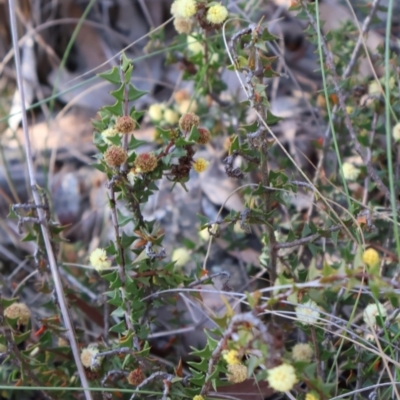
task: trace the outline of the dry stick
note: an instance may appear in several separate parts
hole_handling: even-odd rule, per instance
[[[161,377],[168,380],[172,380],[174,377],[174,376],[164,372],[159,371],[152,374],[136,387],[136,392],[131,396],[130,400],[134,400],[137,394],[140,394],[139,390],[153,380],[158,377]]]
[[[254,59],[249,61],[249,68],[242,68],[246,73],[246,85],[247,87],[246,94],[253,108],[258,111],[257,116],[258,128],[256,132],[248,135],[248,139],[255,138],[258,149],[260,153],[260,164],[261,180],[264,187],[270,187],[269,176],[268,153],[266,135],[267,131],[263,125],[266,115],[265,108],[262,102],[262,96],[257,100],[255,89],[252,81],[255,76],[261,84],[263,68],[259,54],[260,51],[255,45],[262,31],[261,27],[255,24],[251,24],[246,28],[236,33],[232,38],[229,46],[235,62],[239,59],[234,44],[244,36],[249,34],[252,35],[250,46],[254,46]],[[278,258],[278,252],[276,248],[277,242],[271,216],[266,226],[269,242],[270,255],[269,266],[269,270],[270,284],[273,285],[276,279],[276,270]],[[265,190],[263,194],[263,210],[266,216],[271,212],[272,196],[272,191]]]
[[[268,345],[268,349],[271,354],[274,349],[274,340],[271,334],[269,333],[265,324],[251,312],[236,315],[232,318],[228,328],[224,332],[223,337],[221,338],[213,352],[209,361],[205,382],[199,395],[206,396],[210,390],[211,382],[210,378],[214,371],[215,364],[217,364],[226,346],[229,339],[234,332],[238,325],[249,324],[259,330],[262,340]],[[275,358],[268,353],[268,360],[272,360]]]
[[[309,243],[314,241],[323,235],[320,233],[315,233],[315,234],[296,240],[289,242],[277,243],[276,245],[276,249],[281,249],[295,247]],[[340,225],[336,225],[331,227],[326,230],[328,232],[334,232],[340,230],[342,227],[341,223]]]
[[[352,122],[346,109],[345,101],[345,97],[339,85],[337,73],[334,63],[332,54],[329,50],[326,43],[325,39],[321,34],[321,46],[326,58],[326,63],[332,74],[332,78],[336,93],[338,97],[340,107],[344,114],[345,124],[353,142],[356,150],[362,159],[367,169],[369,175],[376,184],[380,191],[384,193],[385,197],[390,201],[391,197],[389,189],[384,184],[373,167],[371,162],[365,155],[357,138]],[[318,32],[318,26],[313,16],[304,4],[302,4],[309,20],[315,31]],[[396,205],[399,205],[398,200]]]
[[[31,188],[34,202],[37,207],[37,212],[40,222],[42,234],[48,258],[48,260],[55,287],[58,302],[69,340],[74,359],[85,395],[87,400],[92,400],[91,392],[88,390],[89,386],[86,377],[84,369],[81,362],[79,350],[76,341],[72,324],[64,295],[62,284],[55,257],[52,247],[45,212],[41,206],[41,201],[37,185],[34,168],[32,160],[33,158],[27,120],[25,104],[25,98],[21,67],[20,66],[20,57],[18,49],[18,42],[15,13],[15,1],[9,0],[10,26],[13,46],[15,51],[15,63],[18,89],[20,93],[21,101],[22,123],[24,135],[25,145],[26,160]]]

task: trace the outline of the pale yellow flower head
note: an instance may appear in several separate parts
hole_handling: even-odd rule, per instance
[[[12,304],[4,309],[4,316],[11,319],[18,319],[17,322],[20,325],[27,325],[29,322],[31,317],[31,313],[28,307],[23,303],[22,303],[17,302]]]
[[[176,248],[173,252],[171,258],[173,262],[174,260],[176,268],[177,267],[182,267],[189,263],[191,259],[191,255],[189,251],[185,248]]]
[[[223,23],[226,19],[228,15],[228,11],[225,6],[224,6],[220,4],[215,4],[208,9],[206,17],[208,22],[209,22],[216,25]]]
[[[171,13],[174,17],[178,18],[189,18],[193,16],[196,12],[197,10],[196,0],[175,0],[172,5],[171,8]]]
[[[175,111],[170,109],[166,109],[164,113],[164,120],[167,124],[172,125],[177,124],[179,120],[179,114]]]
[[[111,266],[111,261],[108,259],[107,254],[105,250],[101,248],[96,248],[90,255],[90,263],[97,271],[101,271],[105,269],[109,269]]]
[[[361,170],[355,167],[352,163],[346,162],[344,164],[343,162],[342,169],[343,175],[346,180],[350,180],[352,181],[357,179],[361,171]]]
[[[307,393],[305,399],[306,400],[320,400],[319,396],[318,396],[314,393]]]
[[[204,400],[204,397],[201,395],[195,395],[193,398],[193,400]]]
[[[318,305],[312,300],[308,300],[307,302],[303,304],[296,307],[295,310],[298,321],[304,324],[315,324],[318,320],[320,314]]]
[[[400,141],[400,123],[397,123],[393,128],[392,135],[395,141],[398,142]]]
[[[310,362],[311,361],[313,357],[313,352],[314,354],[312,347],[307,343],[297,343],[292,349],[292,356],[293,360],[298,361]]]
[[[370,83],[368,87],[368,94],[371,95],[380,95],[381,93],[381,88],[380,84],[376,81],[375,80],[371,82]]]
[[[288,364],[283,364],[279,366],[268,370],[268,375],[267,380],[270,387],[275,390],[279,392],[285,392],[291,390],[298,380],[296,376],[295,370],[293,366]]]
[[[380,265],[380,258],[379,254],[376,250],[372,248],[368,248],[368,249],[364,251],[362,255],[362,259],[365,264],[370,267],[376,267]]]
[[[363,319],[367,326],[370,328],[374,327],[376,324],[376,316],[380,316],[384,318],[387,316],[387,311],[385,307],[380,303],[378,302],[379,303],[370,304],[366,307],[363,313]]]
[[[161,103],[156,103],[154,104],[153,104],[149,107],[148,112],[149,117],[154,121],[159,121],[161,120],[163,116],[163,112],[165,108],[165,105]]]
[[[111,127],[101,132],[101,135],[104,141],[108,144],[112,144],[112,143],[109,139],[110,137],[114,137],[119,134],[117,130],[113,127]]]
[[[98,370],[103,360],[103,357],[97,357],[94,361],[93,357],[97,354],[99,353],[99,351],[97,347],[93,346],[89,346],[89,347],[83,349],[80,356],[82,364],[85,368],[89,368],[93,370]]]
[[[182,114],[188,113],[189,112],[196,113],[198,109],[198,104],[196,100],[186,99],[185,99],[181,101],[179,105],[179,112]]]
[[[238,357],[238,351],[236,350],[230,350],[224,354],[223,355],[224,360],[226,361],[228,365],[236,365],[240,364],[240,361]]]
[[[203,158],[199,158],[194,162],[193,167],[193,169],[197,172],[199,173],[204,172],[207,168],[209,164],[209,162]]]
[[[187,48],[191,53],[195,54],[202,53],[204,52],[204,48],[203,45],[196,37],[192,36],[187,36]]]

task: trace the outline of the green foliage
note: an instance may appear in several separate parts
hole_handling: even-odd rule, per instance
[[[344,22],[340,28],[321,36],[317,2],[301,4],[296,18],[310,21],[305,35],[317,49],[325,87],[310,100],[319,108],[330,132],[310,145],[324,158],[335,154],[338,167],[321,163],[312,179],[288,150],[279,151],[274,128],[283,119],[272,114],[265,83],[281,75],[274,70],[279,59],[269,52],[268,42],[276,43],[278,38],[269,32],[265,23],[247,25],[242,21],[226,25],[224,34],[231,39],[226,49],[221,24],[211,23],[207,16],[210,8],[220,3],[203,1],[196,3],[195,16],[200,33],[177,35],[169,49],[168,62],[183,64],[183,79],[194,83],[194,95],[175,99],[175,105],[156,104],[145,110],[136,110],[135,102],[146,94],[131,83],[135,63],[122,54],[119,66],[97,75],[115,87],[110,93],[116,102],[100,109],[94,122],[94,143],[98,151],[93,166],[107,177],[108,200],[115,237],[104,249],[96,249],[89,257],[97,272],[83,276],[84,286],[100,281],[112,322],[108,339],[82,345],[82,363],[93,388],[113,387],[118,394],[146,383],[167,399],[204,398],[219,387],[251,379],[251,384],[267,380],[270,388],[282,392],[290,391],[299,399],[313,400],[344,396],[357,398],[356,390],[369,389],[379,381],[383,388],[374,388],[378,399],[391,399],[391,391],[384,389],[399,372],[397,341],[400,336],[398,282],[399,239],[396,234],[398,198],[389,197],[384,188],[399,193],[399,178],[386,166],[390,158],[381,144],[386,140],[394,160],[399,158],[400,126],[396,124],[400,106],[398,55],[390,53],[389,75],[375,82],[358,73],[359,63],[351,61],[360,32],[352,22]],[[196,155],[201,145],[201,127],[209,129],[213,137],[227,134],[225,169],[228,177],[242,180],[243,210],[231,210],[213,220],[198,214],[200,229],[209,234],[209,244],[217,237],[225,243],[227,252],[246,251],[251,233],[257,239],[258,263],[250,262],[243,267],[249,275],[266,278],[264,283],[245,293],[232,293],[244,307],[239,311],[225,296],[229,286],[224,286],[220,294],[226,313],[208,317],[217,328],[205,331],[206,345],[183,356],[186,366],[174,355],[163,365],[154,357],[151,340],[158,317],[166,309],[173,310],[170,322],[178,321],[177,328],[182,328],[181,311],[177,304],[180,290],[193,289],[192,299],[202,302],[202,290],[197,286],[212,283],[211,273],[205,269],[209,252],[189,238],[182,238],[182,247],[197,261],[205,261],[189,274],[175,261],[169,261],[164,247],[165,231],[156,221],[145,218],[144,207],[159,190],[159,181],[164,178],[186,189],[193,174],[203,172],[208,163]],[[6,312],[18,300],[1,298],[5,329],[0,336],[0,352],[5,354],[0,378],[12,385],[39,385],[58,388],[55,396],[65,399],[76,398],[63,387],[80,387],[70,349],[65,340],[65,329],[54,303],[43,305],[49,317],[43,318],[29,330],[18,317],[10,317]],[[33,257],[40,273],[46,272],[47,260],[40,226],[34,207],[12,207],[9,215],[27,228],[23,242],[34,242],[38,250]],[[132,118],[136,129],[146,113],[155,125],[157,150],[148,154],[144,149],[148,143],[137,138],[134,131],[124,134],[114,130],[119,117]],[[222,66],[243,75],[247,100],[239,103],[234,98],[227,108],[221,96],[227,87],[222,74]],[[179,127],[179,115],[191,112],[200,115],[200,127],[195,124],[184,132]],[[49,214],[46,221],[54,246],[59,245],[64,227],[53,223]],[[297,338],[310,345],[312,356],[303,359],[293,351]],[[294,368],[298,385],[287,376],[274,377],[274,370],[281,366]],[[300,194],[312,199],[304,213],[294,209],[295,200]],[[164,32],[153,33],[147,49],[163,47]],[[389,128],[382,119],[389,112],[399,133],[384,137]],[[48,294],[53,290],[47,281],[38,290]],[[376,59],[383,61],[383,49],[377,49]],[[77,335],[83,344],[86,335],[77,329]],[[211,98],[222,107],[208,107]],[[357,165],[349,161],[358,153]],[[46,193],[42,192],[43,202],[48,205]]]

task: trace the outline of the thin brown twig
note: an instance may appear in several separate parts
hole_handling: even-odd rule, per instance
[[[270,353],[276,350],[274,347],[274,340],[271,334],[269,333],[265,324],[251,312],[239,314],[232,317],[229,325],[223,334],[212,354],[208,364],[205,382],[199,395],[206,396],[210,390],[211,382],[210,378],[214,371],[216,365],[221,357],[223,350],[226,348],[228,341],[239,325],[245,324],[249,324],[260,331],[260,335],[264,342],[268,345],[268,349]],[[275,358],[269,353],[266,362],[273,360]]]
[[[80,353],[76,341],[73,327],[67,306],[55,256],[53,250],[50,238],[51,237],[45,211],[40,207],[42,204],[38,189],[33,162],[33,157],[28,127],[28,122],[26,113],[24,84],[22,76],[20,56],[18,49],[18,38],[15,11],[15,1],[9,0],[10,27],[13,46],[15,54],[15,64],[17,79],[17,84],[21,99],[21,106],[22,122],[25,144],[26,161],[28,170],[30,185],[34,202],[37,207],[37,212],[40,222],[40,226],[51,272],[54,284],[58,302],[69,340],[74,359],[86,399],[91,400],[92,396],[88,388],[89,387],[80,357]]]
[[[263,31],[261,25],[252,24],[233,35],[229,44],[230,50],[236,65],[238,58],[235,46],[244,36],[251,35],[251,41],[248,46],[253,52],[248,61],[248,67],[240,68],[245,72],[246,90],[246,94],[251,105],[257,112],[258,129],[253,133],[247,135],[248,140],[253,146],[258,148],[260,156],[260,164],[261,180],[264,187],[270,187],[269,176],[268,149],[267,140],[267,132],[263,122],[266,118],[265,104],[263,102],[263,96],[256,92],[254,78],[262,85],[263,79],[263,67],[260,54],[262,52],[255,46]],[[269,241],[269,268],[268,268],[271,285],[275,283],[278,257],[278,252],[276,248],[277,242],[273,225],[272,216],[265,226]],[[266,216],[271,213],[272,199],[272,192],[266,189],[262,195],[263,201],[263,210]]]
[[[289,242],[277,243],[276,246],[277,249],[282,249],[294,247],[310,243],[322,236],[322,233],[315,233],[315,234],[299,239]],[[339,230],[344,227],[341,225],[336,225],[327,229],[325,232],[334,232]]]
[[[164,379],[172,380],[174,376],[165,372],[159,371],[152,374],[136,387],[136,390],[131,397],[130,400],[134,400],[137,394],[140,394],[139,390],[155,379],[159,377],[160,377]]]

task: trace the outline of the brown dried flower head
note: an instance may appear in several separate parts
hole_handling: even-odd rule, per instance
[[[118,146],[113,145],[108,148],[104,154],[104,159],[108,166],[112,167],[116,167],[120,166],[127,160],[128,156],[127,151],[120,146]]]
[[[143,382],[145,378],[145,376],[140,368],[138,368],[136,369],[131,371],[128,376],[127,379],[129,384],[135,386],[136,386]]]
[[[187,18],[178,17],[174,19],[174,26],[176,31],[180,34],[185,33],[183,34],[188,34],[192,31],[193,25],[191,19]]]
[[[28,307],[23,303],[14,303],[6,308],[5,308],[4,312],[4,316],[11,319],[15,319],[18,318],[18,324],[21,325],[27,325],[29,322],[31,317],[31,313]]]
[[[120,116],[122,117],[118,117],[115,125],[115,129],[119,132],[123,134],[127,134],[131,132],[135,129],[136,125],[135,121],[132,117],[128,116]]]
[[[211,138],[211,134],[210,132],[207,128],[203,127],[198,127],[199,137],[197,140],[197,143],[200,144],[205,144],[209,143]]]
[[[190,132],[193,126],[198,126],[200,122],[200,119],[196,114],[192,113],[186,113],[180,118],[179,122],[179,126],[182,131],[186,132]]]
[[[136,172],[140,172],[145,173],[153,171],[157,166],[158,162],[157,158],[154,153],[142,153],[137,156],[134,164]]]

